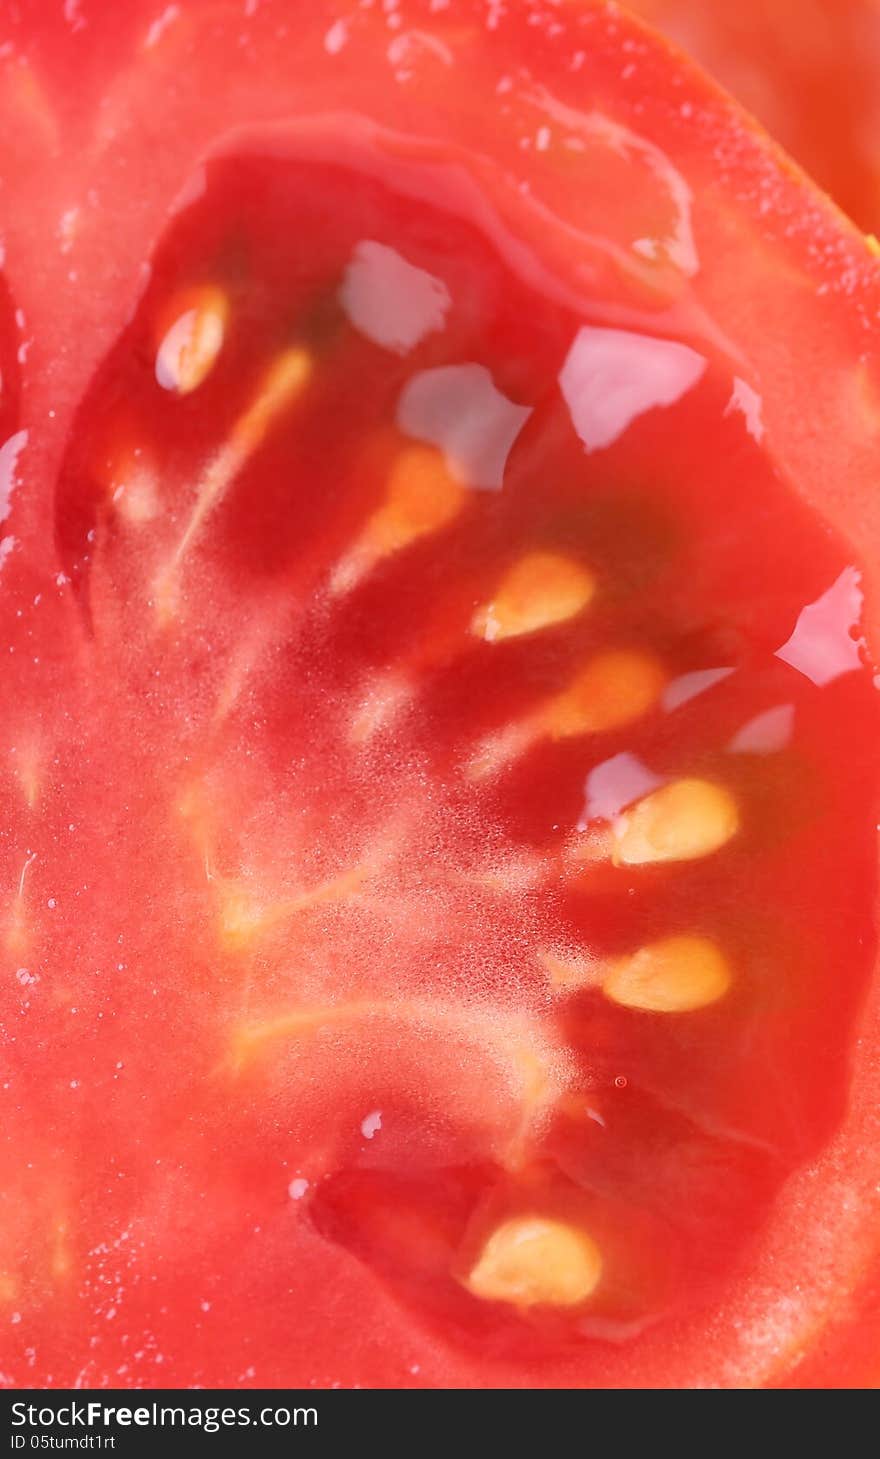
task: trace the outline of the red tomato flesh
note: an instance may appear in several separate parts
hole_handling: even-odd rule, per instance
[[[742,225],[730,195],[697,213],[662,124],[613,107],[621,36],[609,18],[591,113],[553,107],[528,137],[538,160],[521,190],[467,138],[392,135],[385,119],[282,119],[215,146],[199,171],[177,125],[180,168],[147,273],[103,314],[104,363],[66,370],[67,413],[45,500],[26,507],[54,532],[9,555],[10,648],[6,944],[15,997],[7,1022],[11,1121],[2,1156],[7,1238],[0,1278],[13,1338],[3,1372],[11,1382],[616,1384],[767,1381],[809,1325],[812,1306],[774,1288],[737,1349],[739,1293],[761,1269],[786,1196],[846,1126],[850,1077],[873,956],[876,701],[861,619],[862,572],[829,487],[830,526],[815,510],[836,410],[846,422],[854,477],[868,452],[849,394],[817,399],[816,447],[808,452],[778,366],[792,357],[773,327],[748,340],[751,321],[808,278],[769,233],[754,237],[757,273],[780,293],[719,304]],[[832,355],[855,322],[824,291],[803,300],[803,332]],[[26,412],[11,398],[7,442],[44,400],[34,371]],[[232,87],[228,121],[252,121],[254,97]],[[119,87],[107,111],[137,115],[149,85],[131,102]],[[221,122],[207,100],[197,153]],[[32,278],[27,317],[49,325]],[[381,113],[363,64],[361,108]],[[828,1257],[804,1254],[818,1284]],[[7,355],[22,364],[12,313]],[[687,78],[700,106],[721,106]]]
[[[865,228],[876,231],[880,223],[880,151],[877,146],[880,10],[874,0],[766,0],[734,6],[697,0],[632,0],[629,8],[669,35],[734,94],[849,215]]]
[[[97,893],[95,992],[76,999],[80,1016],[138,968],[122,1019],[138,1021],[169,985],[139,986],[161,944],[203,1052],[151,1111],[149,1145],[131,1171],[110,1157],[90,1197],[104,1211],[111,1176],[168,1197],[160,1167],[172,1156],[179,1199],[211,1204],[188,1275],[211,1304],[229,1236],[248,1222],[255,1249],[267,1246],[265,1302],[302,1241],[338,1243],[436,1333],[534,1367],[576,1349],[587,1381],[606,1367],[605,1346],[718,1301],[782,1180],[825,1142],[841,1117],[851,1023],[871,962],[872,825],[857,808],[877,732],[875,694],[859,645],[859,573],[851,554],[783,485],[762,447],[761,399],[716,351],[590,318],[513,271],[471,210],[421,172],[333,129],[287,140],[286,155],[232,154],[209,163],[203,188],[168,227],[134,318],[86,393],[60,474],[56,507],[62,566],[77,587],[101,665],[95,741],[67,853],[21,866],[22,1005],[56,1048],[70,1001],[31,982],[80,956],[82,900]],[[600,1286],[572,1305],[482,1299],[467,1281],[493,1229],[525,1213],[585,1231],[602,1256]],[[636,800],[688,776],[723,787],[737,805],[737,832],[715,853],[616,865],[607,841]],[[724,959],[731,985],[704,1006],[666,1012],[619,1002],[604,989],[614,961],[682,934],[704,938]],[[45,1083],[39,1120],[78,1097],[83,1082],[104,1087],[111,1122],[119,1083],[152,1086],[153,1049],[133,1049],[122,1039],[84,1078],[78,1038]],[[126,895],[113,910],[85,875],[81,825],[118,826]],[[552,564],[526,629],[508,617],[497,585],[540,552]],[[99,1350],[153,1305],[122,1278],[97,1300]],[[609,710],[600,698],[612,651],[650,669],[648,697],[626,676]],[[82,1221],[54,1217],[51,1264],[81,1261]],[[260,1141],[233,1179],[207,1155],[230,1137]],[[198,1121],[209,1166],[177,1154],[182,1119]],[[588,602],[556,598],[573,567],[596,584]],[[596,664],[583,705],[562,698]]]

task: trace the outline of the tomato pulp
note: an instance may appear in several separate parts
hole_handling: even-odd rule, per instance
[[[880,11],[873,0],[783,0],[744,6],[703,5],[697,0],[634,0],[631,9],[664,31],[727,87],[855,221],[868,230],[876,230],[880,213],[880,154],[877,149],[878,43],[880,39]]]
[[[6,948],[14,976],[5,1166],[12,1234],[2,1272],[20,1383],[724,1384],[779,1381],[870,1258],[870,1158],[856,1124],[862,1093],[859,1033],[874,952],[875,698],[862,621],[868,577],[845,532],[852,508],[826,479],[838,448],[854,482],[872,453],[876,279],[866,250],[770,160],[739,115],[648,37],[603,8],[502,18],[460,5],[439,23],[424,6],[304,21],[297,62],[274,56],[278,21],[203,6],[166,23],[141,66],[103,94],[104,142],[63,185],[85,201],[128,160],[147,190],[112,246],[125,281],[99,291],[85,359],[63,359],[45,393],[10,330],[23,398],[10,397],[10,649]],[[106,250],[67,193],[58,257],[35,268],[23,315],[36,352],[73,335],[79,270]],[[824,383],[809,441],[793,393],[792,322],[811,345],[800,374]],[[150,116],[174,147],[148,186],[133,138]],[[72,307],[60,336],[39,304],[48,274]],[[261,59],[261,86],[228,56],[233,35]],[[150,104],[169,73],[187,78],[158,123]],[[223,63],[223,107],[196,84]],[[636,93],[620,92],[620,58],[644,72]],[[707,180],[712,166],[727,147],[737,182]],[[461,115],[446,108],[447,71],[461,76]],[[755,297],[734,281],[748,239]],[[51,158],[37,175],[56,203],[62,186]],[[496,96],[499,136],[485,139],[486,96]],[[539,41],[541,84],[517,66]],[[64,58],[61,42],[43,37],[36,58]],[[820,373],[836,357],[851,362],[845,381]]]

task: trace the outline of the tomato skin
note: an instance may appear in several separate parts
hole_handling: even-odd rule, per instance
[[[482,3],[457,3],[437,12],[427,2],[358,11],[337,50],[326,39],[341,17],[331,3],[302,5],[293,19],[268,3],[243,18],[241,4],[191,3],[143,50],[156,10],[141,1],[127,7],[92,8],[81,31],[35,2],[16,39],[34,82],[20,141],[6,168],[6,272],[30,347],[22,371],[21,423],[31,431],[9,529],[26,545],[7,565],[10,594],[38,591],[56,573],[51,528],[53,484],[79,397],[136,303],[143,267],[174,199],[222,134],[344,108],[406,137],[416,153],[453,148],[463,175],[472,174],[512,228],[544,249],[543,219],[507,179],[527,175],[535,194],[562,210],[569,190],[555,153],[520,147],[545,117],[528,72],[567,107],[603,105],[622,124],[653,139],[687,180],[694,194],[693,224],[702,268],[691,278],[663,277],[664,307],[688,338],[715,324],[761,384],[769,445],[783,474],[843,532],[856,537],[864,560],[878,560],[880,507],[874,485],[880,402],[880,273],[861,240],[739,110],[656,40],[604,6],[517,9],[490,28]],[[676,1354],[651,1352],[637,1380],[655,1386],[798,1382],[824,1386],[872,1381],[877,1285],[864,1275],[877,1260],[880,1228],[866,1216],[880,1173],[875,1111],[880,1080],[880,991],[874,988],[856,1048],[850,1113],[830,1151],[786,1191],[740,1299],[711,1336],[682,1330]],[[471,1355],[452,1357],[407,1318],[342,1251],[329,1256],[313,1238],[300,1255],[304,1342],[314,1344],[316,1382],[483,1384],[486,1375]],[[840,1249],[826,1254],[822,1288],[792,1352],[738,1350],[733,1321],[760,1314],[780,1262],[800,1281],[795,1254],[809,1240],[803,1206],[820,1186],[851,1215]],[[53,606],[57,650],[45,653],[39,673],[44,718],[60,713],[71,670],[89,658],[71,603]],[[232,1366],[220,1340],[202,1354],[217,1382],[302,1381],[280,1358],[249,1379],[246,1360]],[[372,1311],[375,1327],[346,1337],[345,1352],[317,1318],[335,1285],[334,1313]],[[581,245],[561,235],[550,239],[556,272],[590,289]],[[492,1368],[493,1383],[579,1382],[574,1359],[550,1375]],[[224,1182],[203,1150],[185,1155],[199,1170],[211,1199],[223,1203]],[[64,1382],[87,1362],[86,1333],[72,1324]],[[229,1301],[247,1300],[229,1230]],[[183,1356],[174,1368],[155,1369],[153,1381],[194,1381]],[[4,107],[20,106],[21,81],[5,71]],[[868,584],[869,626],[880,633],[877,584]],[[601,259],[590,260],[604,291],[618,286]],[[284,1326],[268,1312],[268,1338],[283,1349]],[[111,1369],[91,1368],[87,1381],[117,1381]],[[180,1221],[195,1246],[199,1225],[191,1215]],[[76,209],[72,243],[57,230]],[[85,84],[69,86],[86,52]],[[137,755],[122,760],[124,773],[137,777]],[[209,1122],[214,1094],[206,1083],[203,1114]],[[173,1225],[155,1194],[154,1219]],[[272,1237],[280,1261],[286,1239],[281,1227]],[[619,77],[632,63],[638,67],[629,87]],[[497,124],[487,138],[487,103]],[[626,1386],[621,1368],[608,1380]]]

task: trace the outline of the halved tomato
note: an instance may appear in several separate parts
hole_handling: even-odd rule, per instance
[[[3,99],[19,135],[7,172],[3,462],[10,509],[4,540],[6,1061],[0,1300],[10,1322],[4,1381],[41,1385],[726,1386],[870,1381],[878,1187],[875,949],[876,697],[866,640],[876,628],[878,271],[870,250],[734,105],[614,6],[379,5],[375,7],[202,4],[33,15],[8,44]]]

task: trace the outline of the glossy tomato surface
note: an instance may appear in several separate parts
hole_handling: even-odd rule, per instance
[[[3,525],[5,896],[3,1374],[9,1385],[720,1386],[864,1384],[876,1378],[878,1004],[874,981],[875,710],[868,644],[875,642],[880,278],[870,249],[741,112],[677,55],[611,6],[205,4],[20,10],[3,45],[5,295],[1,313]],[[659,852],[653,817],[670,787],[696,804],[698,829]],[[547,1243],[539,1279],[508,1256],[510,1236]],[[663,983],[671,943],[685,932],[691,974]]]

